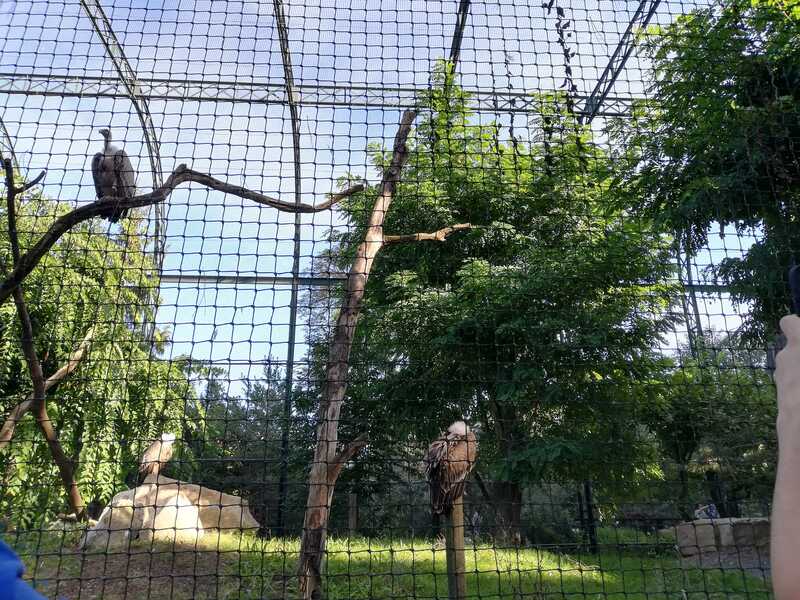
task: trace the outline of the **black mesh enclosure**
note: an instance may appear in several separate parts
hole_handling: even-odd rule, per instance
[[[513,0],[76,2],[0,0],[0,280],[0,537],[25,565],[24,580],[49,598],[203,598],[758,599],[772,597],[769,546],[771,503],[777,463],[775,357],[783,342],[778,321],[792,310],[787,274],[800,254],[800,6],[796,0]]]

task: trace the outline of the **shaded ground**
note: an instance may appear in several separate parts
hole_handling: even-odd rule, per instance
[[[299,543],[295,540],[267,540],[229,535],[203,540],[195,546],[132,546],[129,552],[83,554],[76,550],[77,532],[42,532],[7,538],[17,549],[29,567],[27,575],[46,596],[73,599],[116,598],[293,598],[293,572]],[[745,569],[731,566],[682,564],[672,550],[606,548],[597,555],[557,553],[538,548],[495,548],[485,545],[467,549],[468,595],[485,599],[603,598],[623,600],[722,600],[769,599],[765,579],[750,576]],[[325,595],[330,599],[447,598],[447,583],[444,552],[434,548],[431,541],[402,539],[398,540],[355,539],[329,541]]]
[[[716,569],[735,570],[742,571],[752,576],[769,579],[770,575],[770,561],[768,547],[760,549],[750,547],[739,549],[728,549],[718,552],[708,552],[691,557],[683,558],[681,562],[686,568]]]
[[[41,558],[36,568],[30,571],[36,589],[50,597],[89,598],[215,598],[225,597],[238,588],[240,582],[233,576],[225,576],[229,566],[239,560],[230,553],[220,553],[209,551],[154,549],[135,548],[130,554],[84,555],[77,551],[64,550],[61,554]]]

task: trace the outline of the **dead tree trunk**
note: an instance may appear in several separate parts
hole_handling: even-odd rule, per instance
[[[73,466],[63,449],[47,412],[46,401],[47,384],[35,348],[35,341],[32,323],[25,302],[21,286],[18,284],[13,288],[12,293],[21,327],[20,343],[30,375],[33,388],[29,407],[47,443],[66,490],[70,507],[78,520],[85,518],[85,507],[75,479]],[[16,224],[16,196],[42,179],[44,172],[32,183],[18,188],[14,179],[12,160],[3,160],[7,193],[7,221],[14,268],[18,268],[20,261],[20,254]]]
[[[417,113],[408,110],[403,115],[394,143],[392,159],[384,174],[379,195],[372,210],[364,240],[360,245],[347,279],[343,301],[336,324],[327,362],[325,386],[320,408],[321,421],[317,430],[317,443],[310,476],[298,570],[300,589],[303,598],[316,598],[321,596],[321,566],[325,545],[329,512],[335,483],[343,461],[337,450],[339,417],[348,382],[349,359],[367,279],[376,256],[383,244],[383,223],[394,195],[407,154],[406,141]],[[346,454],[349,447],[341,452]]]
[[[327,361],[325,384],[319,412],[320,420],[317,430],[317,443],[309,478],[309,486],[299,560],[298,571],[300,595],[303,599],[321,598],[322,576],[322,563],[325,547],[329,515],[335,484],[343,466],[367,442],[359,438],[338,451],[338,432],[339,418],[348,383],[349,359],[368,276],[378,252],[385,244],[424,241],[443,241],[453,232],[470,228],[470,224],[460,224],[444,228],[435,232],[390,236],[383,235],[383,224],[394,196],[407,155],[406,141],[417,112],[407,110],[403,115],[394,140],[391,160],[383,175],[378,196],[372,209],[364,239],[359,246],[346,282],[344,296],[336,323]]]

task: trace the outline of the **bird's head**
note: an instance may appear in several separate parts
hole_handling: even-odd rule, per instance
[[[174,443],[176,440],[176,435],[173,433],[163,433],[160,438],[163,443]]]
[[[470,430],[470,429],[464,421],[459,420],[451,424],[448,429],[448,432],[452,434],[462,436],[466,436]]]
[[[99,128],[99,133],[103,136],[106,141],[110,141],[111,137],[111,134],[110,129],[106,128],[101,128],[100,130]]]

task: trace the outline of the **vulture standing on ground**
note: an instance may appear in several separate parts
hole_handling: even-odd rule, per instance
[[[475,434],[463,421],[456,421],[436,440],[431,444],[425,458],[426,472],[430,487],[431,503],[433,514],[448,514],[452,508],[454,501],[463,494],[464,486],[467,477],[473,468],[477,457],[477,442]]]
[[[98,200],[108,197],[121,198],[132,198],[136,193],[135,176],[132,165],[128,156],[124,150],[111,144],[111,133],[109,129],[99,129],[100,134],[105,138],[104,150],[95,154],[92,163],[92,172]],[[128,209],[110,209],[106,216],[113,223],[126,216]]]
[[[161,470],[169,461],[172,457],[174,451],[173,446],[176,439],[175,434],[169,433],[163,433],[160,438],[152,443],[143,454],[140,464],[139,471],[139,484],[152,474],[156,481]]]

